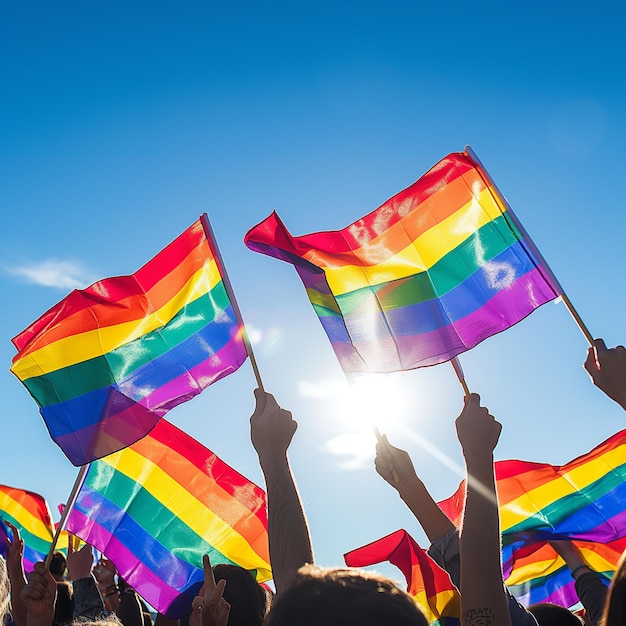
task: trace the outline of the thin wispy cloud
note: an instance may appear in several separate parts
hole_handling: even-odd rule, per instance
[[[335,379],[327,378],[329,379],[321,379],[317,381],[298,381],[298,391],[302,396],[310,398],[331,398],[336,397],[343,393],[345,394],[349,384],[344,380],[335,378]]]
[[[327,441],[322,450],[334,457],[335,466],[344,470],[364,470],[372,467],[375,447],[375,440],[373,434],[357,433],[346,433],[337,436]]]
[[[3,268],[6,273],[16,276],[31,284],[63,290],[70,290],[76,288],[84,288],[97,280],[77,262],[51,259],[42,262],[10,266],[6,264]]]

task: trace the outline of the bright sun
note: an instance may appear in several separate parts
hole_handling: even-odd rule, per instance
[[[375,450],[375,429],[385,432],[392,423],[397,424],[405,418],[406,407],[405,396],[396,376],[376,375],[367,375],[354,380],[350,384],[346,381],[333,386],[332,395],[334,408],[333,413],[333,422],[341,424],[341,428],[344,432],[330,439],[325,446],[326,451],[336,458],[337,465],[344,469],[359,469],[371,466]]]
[[[366,430],[370,432],[375,426],[384,432],[389,426],[403,421],[407,408],[405,400],[405,394],[400,383],[400,377],[389,375],[368,375],[357,378],[352,382],[346,385],[337,396],[337,412],[339,416],[351,430]]]
[[[449,412],[448,408],[442,406],[442,397],[455,398],[457,394],[438,394],[434,392],[440,387],[439,381],[433,376],[417,385],[414,376],[410,380],[403,374],[395,373],[387,375],[364,375],[349,382],[344,379],[337,378],[311,383],[300,382],[299,387],[300,393],[309,397],[325,398],[329,403],[327,418],[335,434],[324,445],[325,451],[335,457],[337,466],[346,469],[359,469],[371,466],[376,444],[375,430],[388,435],[393,446],[401,442],[409,442],[457,473],[458,469],[451,460],[431,443],[429,430],[436,429],[437,415],[444,409]],[[422,378],[426,377],[430,372],[424,372]]]

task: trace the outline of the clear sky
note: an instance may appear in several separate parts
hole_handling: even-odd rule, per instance
[[[404,526],[421,543],[424,537],[396,495],[374,472],[371,415],[358,415],[335,356],[292,266],[250,251],[242,244],[245,231],[276,209],[293,235],[345,227],[414,181],[443,156],[471,145],[508,199],[593,334],[613,345],[626,342],[624,272],[626,264],[624,195],[626,124],[626,9],[621,2],[355,2],[64,2],[4,2],[0,11],[0,292],[3,422],[0,483],[37,491],[54,507],[67,498],[77,472],[49,437],[33,400],[8,370],[15,351],[9,340],[72,289],[104,277],[132,273],[206,211],[215,232],[254,345],[264,384],[300,423],[289,455],[308,514],[318,563],[341,565],[343,553]],[[581,366],[588,344],[563,305],[549,303],[510,330],[460,356],[468,384],[505,426],[495,456],[563,464],[624,427],[625,414],[593,387]],[[453,426],[464,395],[450,364],[393,375],[368,385],[365,406],[390,441],[409,450],[419,473],[438,500],[450,495],[458,485],[461,458]],[[168,414],[168,418],[260,485],[263,481],[248,435],[255,380],[248,362],[239,371]]]

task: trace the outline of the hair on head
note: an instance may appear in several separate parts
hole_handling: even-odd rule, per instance
[[[567,609],[559,605],[551,603],[538,603],[528,607],[528,611],[533,614],[539,626],[581,626],[584,624],[579,617]]]
[[[301,568],[294,583],[277,597],[268,616],[266,626],[290,626],[294,624],[301,626],[317,626],[321,624],[328,626],[379,626],[383,624],[394,624],[394,626],[428,626],[428,621],[410,596],[389,579],[381,575],[360,569],[342,568],[326,569],[308,565]]]

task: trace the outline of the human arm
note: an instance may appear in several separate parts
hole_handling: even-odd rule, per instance
[[[580,552],[573,542],[566,540],[554,540],[549,542],[558,554],[562,557],[575,581],[575,589],[590,621],[596,626],[601,623],[602,613],[608,589],[596,572],[585,563]]]
[[[427,552],[449,575],[454,585],[460,588],[459,534],[455,526],[434,500],[423,483],[416,474],[413,464],[408,453],[389,444],[387,437],[383,435],[376,447],[375,467],[378,473],[393,487],[397,490],[401,498],[412,512],[424,530],[431,544]],[[537,626],[534,618],[505,587],[511,621],[514,626]]]
[[[90,544],[85,544],[80,550],[75,551],[72,546],[73,541],[68,541],[67,565],[69,577],[72,581],[74,602],[74,619],[79,618],[97,619],[106,611],[94,577],[91,572],[93,563],[93,550]]]
[[[607,348],[603,339],[599,338],[593,341],[593,345],[588,350],[587,358],[584,365],[594,384],[613,400],[626,410],[626,348],[620,345],[613,348]]]
[[[252,443],[258,455],[261,468],[265,478],[267,496],[269,547],[273,577],[277,593],[279,593],[289,585],[302,565],[313,562],[313,554],[309,531],[304,512],[288,460],[287,451],[297,427],[290,412],[281,408],[271,394],[255,389],[256,407],[250,419]]]
[[[117,608],[113,609],[124,626],[143,626],[144,622],[143,609],[139,597],[133,588],[127,584],[123,579],[118,578],[119,592],[115,594]]]
[[[189,626],[226,626],[230,612],[231,606],[223,597],[223,593],[226,585],[226,579],[221,579],[216,583],[208,554],[203,556],[204,584],[201,590],[201,595],[196,596],[192,603],[192,610],[189,620]]]
[[[572,542],[568,540],[553,540],[549,542],[556,552],[562,557],[575,580],[581,575],[592,571],[590,567],[585,563],[580,552]]]
[[[499,517],[493,460],[493,452],[501,431],[501,424],[494,419],[486,408],[480,406],[480,397],[477,393],[466,396],[464,409],[456,421],[457,434],[462,448],[466,466],[466,494],[460,538],[461,578],[461,626],[487,626],[491,625],[511,626],[507,597],[502,579]]]
[[[21,598],[21,592],[27,583],[24,571],[23,562],[24,542],[20,535],[19,529],[5,519],[5,523],[12,532],[12,540],[7,539],[7,549],[6,560],[11,592],[11,602],[12,614],[15,626],[25,626],[27,618],[27,613],[26,608]]]
[[[20,597],[26,611],[26,626],[52,626],[55,610],[55,605],[57,585],[55,580],[51,573],[46,568],[42,561],[35,563],[33,571],[29,574],[27,583],[21,590]]]
[[[443,537],[451,530],[455,530],[455,526],[437,504],[415,472],[414,466],[407,452],[391,445],[385,436],[376,444],[375,468],[379,475],[394,488],[421,525],[431,543]]]
[[[111,561],[103,557],[101,558],[93,569],[93,574],[96,580],[98,587],[100,593],[107,609],[114,612],[118,611],[120,604],[120,591],[117,585],[115,577],[117,573],[115,566]]]

